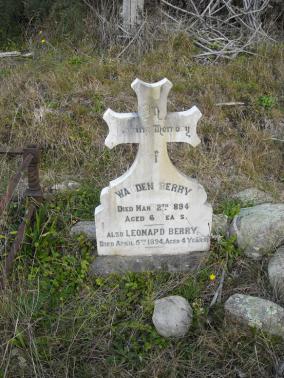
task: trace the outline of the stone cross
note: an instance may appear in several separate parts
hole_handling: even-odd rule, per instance
[[[101,205],[95,210],[98,250],[99,254],[133,255],[154,254],[187,253],[191,251],[204,251],[209,249],[209,240],[212,218],[212,207],[206,203],[206,194],[202,186],[194,179],[187,177],[176,169],[168,156],[167,143],[176,142],[185,142],[194,147],[201,143],[196,133],[197,122],[202,115],[196,106],[186,111],[171,113],[167,113],[167,98],[172,85],[170,81],[165,79],[153,84],[149,84],[137,79],[131,84],[138,98],[138,113],[117,113],[109,109],[104,113],[104,119],[110,128],[105,143],[107,147],[112,148],[120,144],[129,143],[139,143],[138,153],[132,166],[125,174],[110,183],[109,187],[103,189],[101,196]]]
[[[139,148],[136,160],[137,169],[141,169],[144,173],[148,172],[154,179],[159,177],[161,170],[171,169],[172,165],[167,152],[167,143],[172,142],[185,142],[195,147],[201,142],[196,133],[196,125],[201,116],[201,113],[196,106],[187,111],[171,113],[167,114],[167,98],[172,85],[168,79],[164,79],[154,84],[148,84],[136,79],[131,86],[137,94],[138,100],[138,113],[117,113],[108,108],[103,117],[109,127],[110,131],[105,142],[106,146],[111,149],[119,144],[132,143],[139,143]]]

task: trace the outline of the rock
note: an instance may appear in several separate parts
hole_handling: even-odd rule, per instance
[[[192,322],[192,309],[190,305],[186,299],[180,296],[169,296],[164,298],[156,300],[152,319],[155,327],[157,331],[161,336],[168,337],[182,337],[186,335]]]
[[[233,195],[233,199],[234,198],[244,203],[250,203],[256,205],[266,203],[270,203],[274,201],[272,196],[270,194],[260,190],[256,188],[249,188]]]
[[[253,207],[247,208],[242,208],[239,214],[235,216],[229,230],[229,235],[237,235],[237,243],[240,248],[243,249],[246,255],[256,260],[261,259],[264,254],[272,252],[284,242],[284,204],[264,204]]]
[[[88,239],[95,240],[96,238],[96,232],[95,221],[80,221],[77,223],[71,228],[70,233],[73,236],[82,234],[82,233],[86,235]]]
[[[212,235],[226,235],[226,234],[228,230],[228,218],[226,215],[222,214],[213,214],[212,225]]]
[[[284,301],[284,246],[283,246],[278,249],[274,255],[270,260],[268,266],[268,273],[270,282],[276,295],[280,300]]]
[[[264,331],[272,335],[280,336],[284,338],[284,309],[271,301],[260,298],[241,294],[235,294],[228,299],[225,304],[225,310],[226,318],[234,323],[236,322],[242,325],[253,327]]]
[[[63,181],[65,182],[55,184],[50,188],[52,192],[62,192],[68,190],[74,190],[79,188],[80,187],[80,183],[75,181]]]

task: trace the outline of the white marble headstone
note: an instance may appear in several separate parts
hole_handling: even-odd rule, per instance
[[[115,255],[128,256],[143,255],[184,254],[196,251],[208,251],[210,246],[210,233],[212,221],[212,208],[207,202],[207,196],[203,187],[194,179],[186,176],[175,168],[168,155],[166,143],[177,142],[185,142],[194,147],[201,143],[196,133],[197,122],[201,117],[201,112],[195,106],[185,112],[167,113],[167,98],[172,85],[166,78],[156,83],[149,84],[137,79],[132,83],[132,87],[136,93],[138,100],[138,113],[117,113],[109,109],[104,113],[104,119],[110,128],[105,143],[107,147],[112,148],[119,144],[130,143],[138,143],[139,147],[135,161],[129,170],[120,177],[110,182],[109,186],[103,189],[101,193],[101,205],[95,209],[95,216],[97,239],[98,255]]]

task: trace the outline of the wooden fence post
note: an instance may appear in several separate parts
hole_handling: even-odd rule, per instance
[[[144,0],[123,0],[123,8],[122,12],[123,20],[124,27],[127,29],[130,29],[141,22],[144,8]]]

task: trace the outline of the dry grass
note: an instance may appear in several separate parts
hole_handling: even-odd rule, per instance
[[[195,276],[187,274],[131,274],[120,277],[109,277],[103,280],[87,277],[85,268],[91,259],[92,248],[82,240],[69,239],[69,229],[76,219],[90,219],[98,198],[97,194],[109,181],[126,170],[134,159],[136,146],[117,146],[112,152],[103,147],[107,129],[102,119],[103,112],[109,107],[117,111],[126,112],[136,110],[136,99],[129,85],[137,77],[150,82],[166,77],[172,81],[174,86],[169,98],[169,111],[182,110],[197,104],[203,113],[198,132],[202,140],[201,145],[194,149],[185,145],[169,145],[169,153],[176,166],[189,175],[196,175],[204,185],[215,207],[222,205],[232,192],[253,185],[272,192],[276,197],[283,188],[283,144],[270,138],[283,133],[284,104],[284,45],[260,47],[256,56],[241,56],[236,60],[216,65],[202,65],[191,57],[197,51],[188,38],[181,34],[161,43],[152,51],[135,59],[132,50],[128,59],[116,60],[118,49],[112,48],[108,54],[98,55],[84,46],[76,51],[45,45],[33,61],[0,62],[0,144],[19,146],[30,142],[40,144],[43,150],[41,173],[44,185],[67,178],[83,181],[88,187],[79,191],[56,197],[46,204],[46,211],[34,229],[30,230],[25,246],[16,264],[10,287],[1,293],[0,316],[0,377],[101,377],[210,377],[214,378],[235,377],[275,377],[277,367],[284,355],[283,342],[251,330],[237,330],[224,322],[222,305],[208,308],[218,284],[227,251],[225,246],[214,244],[210,258],[203,269]],[[187,298],[194,307],[194,324],[188,336],[179,340],[166,340],[158,336],[151,323],[153,299],[168,294],[180,294]],[[275,300],[266,278],[266,263],[251,263],[235,249],[225,283],[222,300],[237,292],[241,292]],[[1,159],[1,185],[3,186],[16,165]],[[216,107],[215,102],[242,101],[247,105],[241,107]],[[218,277],[213,283],[208,279],[212,271]],[[265,104],[265,99],[276,99],[274,103]],[[16,223],[19,213],[10,218]]]
[[[283,49],[282,45],[260,48],[257,56],[251,57],[242,56],[230,63],[215,65],[200,65],[191,57],[195,49],[185,35],[179,35],[164,43],[137,61],[118,61],[110,54],[104,57],[94,56],[87,51],[68,53],[47,48],[38,55],[34,61],[12,65],[2,62],[0,68],[2,75],[0,105],[2,110],[0,116],[0,143],[17,146],[30,142],[41,144],[44,153],[43,174],[44,183],[68,176],[87,178],[102,186],[128,168],[136,153],[132,146],[120,146],[110,152],[102,145],[108,129],[102,119],[103,113],[108,106],[117,111],[136,111],[136,98],[129,85],[136,77],[151,82],[167,77],[175,84],[169,98],[169,109],[173,111],[185,109],[196,103],[204,114],[198,131],[203,143],[195,149],[187,146],[169,146],[170,155],[179,168],[187,174],[195,174],[202,180],[213,199],[225,190],[236,190],[245,186],[256,185],[277,193],[279,184],[283,177],[283,144],[270,138],[283,132]],[[259,105],[260,96],[269,96],[277,99],[277,105],[267,109]],[[245,101],[245,107],[215,107],[216,102]]]

